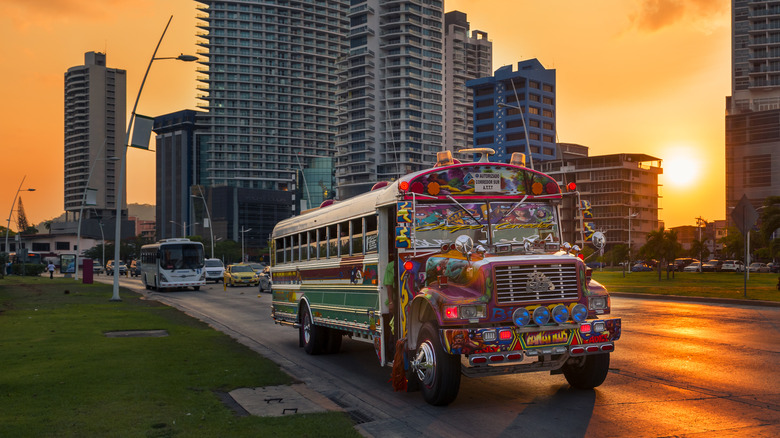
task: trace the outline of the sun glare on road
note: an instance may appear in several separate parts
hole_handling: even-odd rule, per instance
[[[679,187],[686,186],[692,183],[700,176],[701,168],[701,159],[697,157],[697,154],[689,148],[685,147],[675,147],[669,149],[665,155],[662,163],[663,169],[663,184],[667,186],[674,186]]]

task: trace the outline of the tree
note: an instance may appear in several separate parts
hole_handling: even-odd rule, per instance
[[[647,242],[640,250],[640,255],[644,258],[652,258],[660,260],[658,264],[658,279],[661,280],[661,275],[662,267],[666,266],[674,260],[681,251],[681,245],[677,239],[677,232],[673,230],[665,230],[663,226],[658,230],[650,232],[647,237]],[[667,280],[669,277],[669,271],[667,268]]]
[[[611,250],[604,254],[604,259],[612,266],[618,265],[622,262],[626,261],[628,258],[628,246],[624,244],[618,244],[613,246]]]
[[[700,260],[702,263],[709,258],[710,252],[704,240],[700,241],[701,240],[694,239],[691,248],[689,252],[689,256]]]
[[[215,257],[222,259],[226,264],[237,263],[241,261],[241,246],[236,242],[232,240],[227,240],[225,241],[220,241],[215,243]]]
[[[723,245],[722,254],[729,259],[733,259],[742,260],[744,253],[744,237],[740,231],[736,227],[732,226],[727,228],[727,235],[717,241]]]

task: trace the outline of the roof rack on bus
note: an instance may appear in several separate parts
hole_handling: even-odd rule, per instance
[[[158,243],[165,242],[180,242],[178,241],[184,242],[188,242],[191,240],[188,238],[165,238],[167,239],[162,239],[158,241]]]
[[[469,148],[463,149],[458,150],[458,153],[463,154],[482,154],[478,162],[489,162],[488,155],[495,155],[495,150],[491,148]]]

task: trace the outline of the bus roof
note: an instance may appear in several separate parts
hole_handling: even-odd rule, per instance
[[[369,192],[341,201],[307,211],[297,216],[280,221],[274,229],[273,236],[280,236],[297,233],[318,226],[325,226],[365,216],[374,213],[379,206],[391,205],[400,200],[410,200],[417,195],[417,200],[447,200],[449,196],[461,200],[508,199],[560,199],[562,195],[557,182],[548,175],[521,166],[503,163],[475,162],[436,167],[406,175],[383,186],[378,185]]]

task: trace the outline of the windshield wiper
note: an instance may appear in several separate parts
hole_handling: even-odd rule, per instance
[[[457,205],[459,207],[465,212],[469,215],[470,218],[474,221],[476,225],[483,227],[484,225],[479,222],[479,220],[474,217],[470,211],[463,206],[456,200],[450,195],[447,195],[447,198]]]
[[[497,221],[497,224],[501,222],[518,207],[523,204],[526,199],[528,198],[528,195],[526,195],[517,203],[505,214]]]

